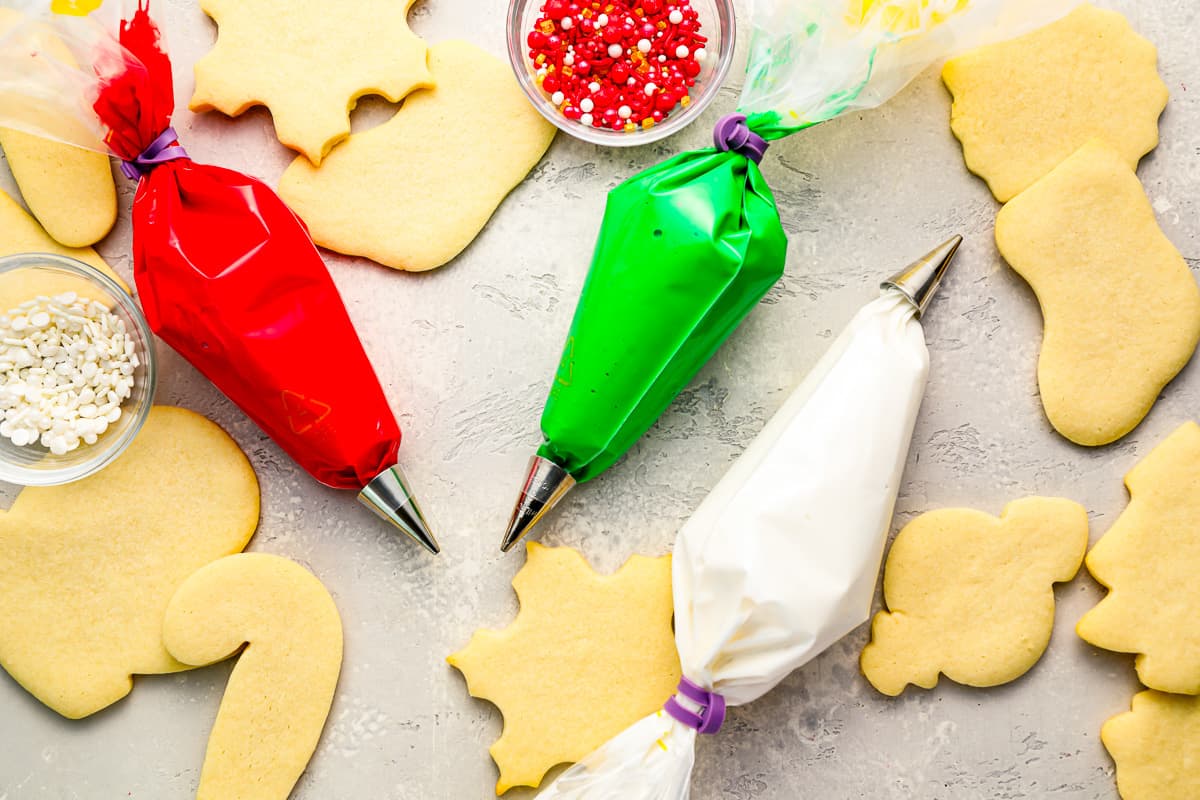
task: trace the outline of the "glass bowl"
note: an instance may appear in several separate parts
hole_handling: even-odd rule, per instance
[[[545,0],[510,0],[507,19],[507,45],[511,66],[523,90],[536,109],[556,127],[572,136],[595,144],[620,147],[642,145],[663,139],[687,126],[714,100],[729,70],[733,58],[736,26],[733,0],[689,0],[701,23],[700,33],[708,38],[704,48],[708,56],[704,61],[691,89],[687,106],[676,105],[664,121],[649,128],[640,127],[628,132],[594,127],[565,117],[536,82],[535,68],[528,54],[527,35],[540,15]]]
[[[4,314],[21,303],[41,295],[51,296],[74,290],[82,297],[102,302],[125,324],[127,334],[133,339],[140,362],[133,374],[134,382],[130,397],[123,402],[121,416],[92,444],[81,443],[77,448],[62,455],[55,455],[38,443],[19,447],[6,437],[0,436],[0,480],[27,486],[51,486],[75,481],[98,471],[122,453],[142,427],[151,407],[157,379],[156,361],[152,335],[146,320],[130,295],[112,279],[90,265],[68,257],[45,253],[27,253],[0,258],[0,314]]]

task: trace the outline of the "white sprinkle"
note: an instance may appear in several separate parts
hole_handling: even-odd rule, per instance
[[[583,98],[580,102],[579,106],[582,112],[590,112],[594,110],[594,101],[590,98]]]
[[[675,54],[677,58],[682,59],[686,58],[689,54],[689,49],[684,45],[680,45],[675,49]]]
[[[570,16],[566,16],[561,19],[560,23],[562,30],[569,30],[573,24],[573,20]]]
[[[693,56],[696,62],[701,63],[705,61],[707,54],[705,48],[698,48],[694,51]]]
[[[636,84],[636,80],[635,78],[631,76],[631,77],[627,79],[626,83],[628,86],[632,86]]]
[[[683,20],[683,15],[681,11],[677,9],[673,9],[668,15],[668,19],[671,24],[680,24]]]
[[[645,94],[649,96],[653,95],[657,88],[656,84],[649,82],[645,85],[644,90]]]
[[[588,83],[588,88],[589,92],[594,93],[598,92],[601,88],[599,83],[595,81]]]
[[[637,46],[639,51],[644,54],[649,52],[652,46],[650,40],[646,38],[643,38],[638,40]]]
[[[613,58],[618,58],[624,53],[622,46],[617,43],[609,44],[607,51],[609,56]]]
[[[563,65],[574,65],[574,58],[573,53],[569,52],[563,56]]]
[[[592,114],[588,113],[583,113],[581,116],[579,121],[584,125],[589,126],[593,124],[593,118]]]
[[[631,108],[627,105],[623,105],[618,108],[618,116],[622,119],[629,119],[632,113]]]
[[[562,105],[565,99],[565,94],[561,91],[555,91],[551,96],[551,100],[554,105],[558,106]]]
[[[595,22],[595,26],[600,28],[608,24],[609,19],[606,13],[602,13],[597,16]]]
[[[135,345],[123,321],[98,302],[80,300],[74,292],[68,292],[52,297],[39,297],[0,317],[0,434],[19,446],[39,444],[58,456],[79,448],[81,441],[90,444],[122,414],[121,404],[131,395],[138,358]]]
[[[661,64],[661,62],[666,62],[667,58],[665,54],[661,54],[658,56],[658,60]]]

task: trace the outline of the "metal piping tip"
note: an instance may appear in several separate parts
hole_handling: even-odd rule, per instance
[[[395,465],[376,476],[358,493],[358,501],[435,555],[440,552],[439,545],[430,531],[418,504],[408,488],[406,480],[399,466]]]
[[[915,307],[918,318],[922,315],[931,301],[948,267],[963,239],[961,235],[955,235],[924,256],[881,284],[881,288],[889,288],[898,291]]]
[[[543,457],[535,455],[531,460],[520,496],[515,506],[500,549],[507,552],[563,498],[576,483],[575,479],[562,467]]]

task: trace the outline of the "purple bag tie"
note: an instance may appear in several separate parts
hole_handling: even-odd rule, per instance
[[[138,180],[150,172],[154,167],[172,160],[189,157],[184,148],[177,143],[178,137],[173,127],[167,127],[137,158],[131,161],[123,161],[120,166],[123,174],[131,180]]]
[[[760,136],[749,129],[744,114],[733,113],[721,117],[714,128],[714,143],[717,150],[736,152],[759,164],[768,147],[768,142]]]
[[[701,707],[698,712],[685,707],[679,703],[674,695],[665,702],[664,709],[668,714],[681,723],[695,729],[701,734],[714,734],[722,727],[726,713],[726,704],[722,695],[706,690],[686,677],[682,677],[679,683],[677,692]]]

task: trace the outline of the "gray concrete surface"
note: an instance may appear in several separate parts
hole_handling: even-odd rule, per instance
[[[450,266],[426,275],[399,274],[362,260],[329,255],[329,265],[407,434],[402,459],[445,549],[437,559],[396,538],[346,495],[319,487],[181,359],[163,347],[159,401],[196,408],[224,425],[250,455],[263,486],[263,521],[249,549],[286,555],[311,567],[330,588],[345,619],[344,673],[321,745],[293,796],[298,799],[467,800],[491,796],[496,773],[485,748],[501,731],[495,708],[467,696],[462,678],[443,661],[480,626],[503,627],[516,611],[509,581],[524,558],[496,547],[527,458],[538,441],[537,419],[585,271],[607,188],[666,155],[705,144],[712,121],[735,106],[740,63],[728,88],[698,124],[667,142],[635,150],[605,150],[561,137],[470,248]],[[1043,418],[1034,380],[1041,319],[1032,293],[1000,260],[991,237],[996,206],[983,184],[967,173],[947,125],[949,98],[931,69],[885,108],[836,121],[774,145],[763,162],[791,238],[787,275],[623,463],[576,493],[541,531],[542,541],[578,547],[603,570],[614,570],[630,553],[667,553],[677,528],[885,274],[956,231],[967,241],[926,322],[934,369],[900,498],[895,527],[928,508],[964,504],[997,513],[1007,501],[1033,493],[1070,496],[1089,507],[1096,540],[1125,506],[1122,474],[1197,408],[1200,366],[1194,363],[1171,385],[1144,424],[1116,446],[1086,451],[1058,438]],[[696,800],[782,800],[800,797],[947,800],[1042,798],[1114,800],[1113,766],[1097,738],[1102,721],[1125,708],[1136,686],[1130,658],[1096,651],[1075,637],[1072,624],[1102,595],[1096,583],[1084,576],[1058,590],[1058,623],[1049,652],[1027,676],[1008,686],[982,692],[950,684],[888,700],[866,685],[855,664],[868,633],[862,627],[754,705],[733,710],[724,732],[700,743],[693,795]],[[138,679],[131,697],[83,722],[64,721],[0,676],[0,800],[143,798],[161,800],[192,797],[228,665],[186,674]],[[1195,48],[1200,16],[1191,0],[1113,1],[1157,45],[1172,100],[1162,121],[1162,144],[1139,169],[1164,229],[1196,271],[1200,265],[1200,84]],[[237,120],[179,112],[175,124],[192,155],[275,181],[289,159],[260,108]],[[503,56],[503,2],[424,0],[413,10],[413,27],[431,41],[463,36]],[[181,108],[192,88],[190,64],[210,46],[215,30],[191,1],[166,5]],[[99,249],[130,278],[128,206],[132,188],[124,185],[122,222]],[[365,100],[355,122],[361,127],[390,114],[387,104]]]

